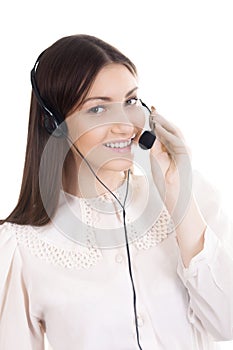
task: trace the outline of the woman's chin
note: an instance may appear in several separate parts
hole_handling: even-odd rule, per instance
[[[130,169],[132,167],[133,163],[133,158],[125,158],[123,159],[119,158],[117,159],[113,159],[107,162],[106,163],[102,168],[102,170],[109,170],[122,172],[120,171],[126,171]]]

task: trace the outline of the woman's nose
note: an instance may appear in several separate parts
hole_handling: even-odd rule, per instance
[[[111,132],[115,134],[119,134],[132,135],[134,133],[135,127],[132,123],[124,121],[119,122],[118,120],[118,122],[114,122],[111,126]]]
[[[118,108],[118,111],[112,116],[111,121],[112,122],[111,129],[113,133],[130,134],[132,134],[135,128],[135,127],[131,113],[123,108]]]

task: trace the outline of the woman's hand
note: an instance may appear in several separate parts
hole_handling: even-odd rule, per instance
[[[177,127],[173,125],[156,112],[155,108],[152,108],[151,120],[155,127],[155,133],[157,138],[150,154],[151,164],[151,168],[154,182],[159,192],[161,197],[171,216],[176,230],[178,244],[179,244],[184,265],[187,267],[192,257],[203,249],[204,241],[204,233],[206,225],[200,212],[192,192],[192,169],[189,149],[185,143],[183,135]]]
[[[173,219],[176,225],[183,217],[186,211],[190,201],[192,193],[192,171],[190,155],[190,151],[185,143],[184,138],[180,130],[156,112],[152,106],[151,122],[155,125],[155,133],[157,138],[152,149],[150,154],[151,162],[151,166],[154,182],[158,189],[161,197]]]

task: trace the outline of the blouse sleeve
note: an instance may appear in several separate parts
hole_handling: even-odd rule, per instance
[[[205,235],[204,249],[192,259],[188,267],[185,269],[180,253],[179,256],[177,272],[187,289],[189,296],[189,304],[188,317],[190,322],[198,329],[203,328],[217,341],[233,339],[233,235],[232,224],[221,211],[219,203],[220,203],[219,195],[214,191],[212,187],[198,176],[194,184],[194,190],[199,207],[207,224]]]
[[[42,327],[36,318],[30,315],[30,298],[23,275],[22,261],[19,249],[18,249],[16,237],[14,232],[13,225],[6,223],[0,226],[0,350],[13,350],[17,349],[30,350],[44,350],[44,340]]]

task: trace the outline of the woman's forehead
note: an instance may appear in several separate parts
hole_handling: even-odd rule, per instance
[[[129,70],[125,65],[119,64],[111,63],[101,69],[97,75],[85,99],[93,98],[106,97],[114,98],[113,99],[118,97],[122,98],[126,96],[130,91],[136,88],[138,84],[137,79]]]

